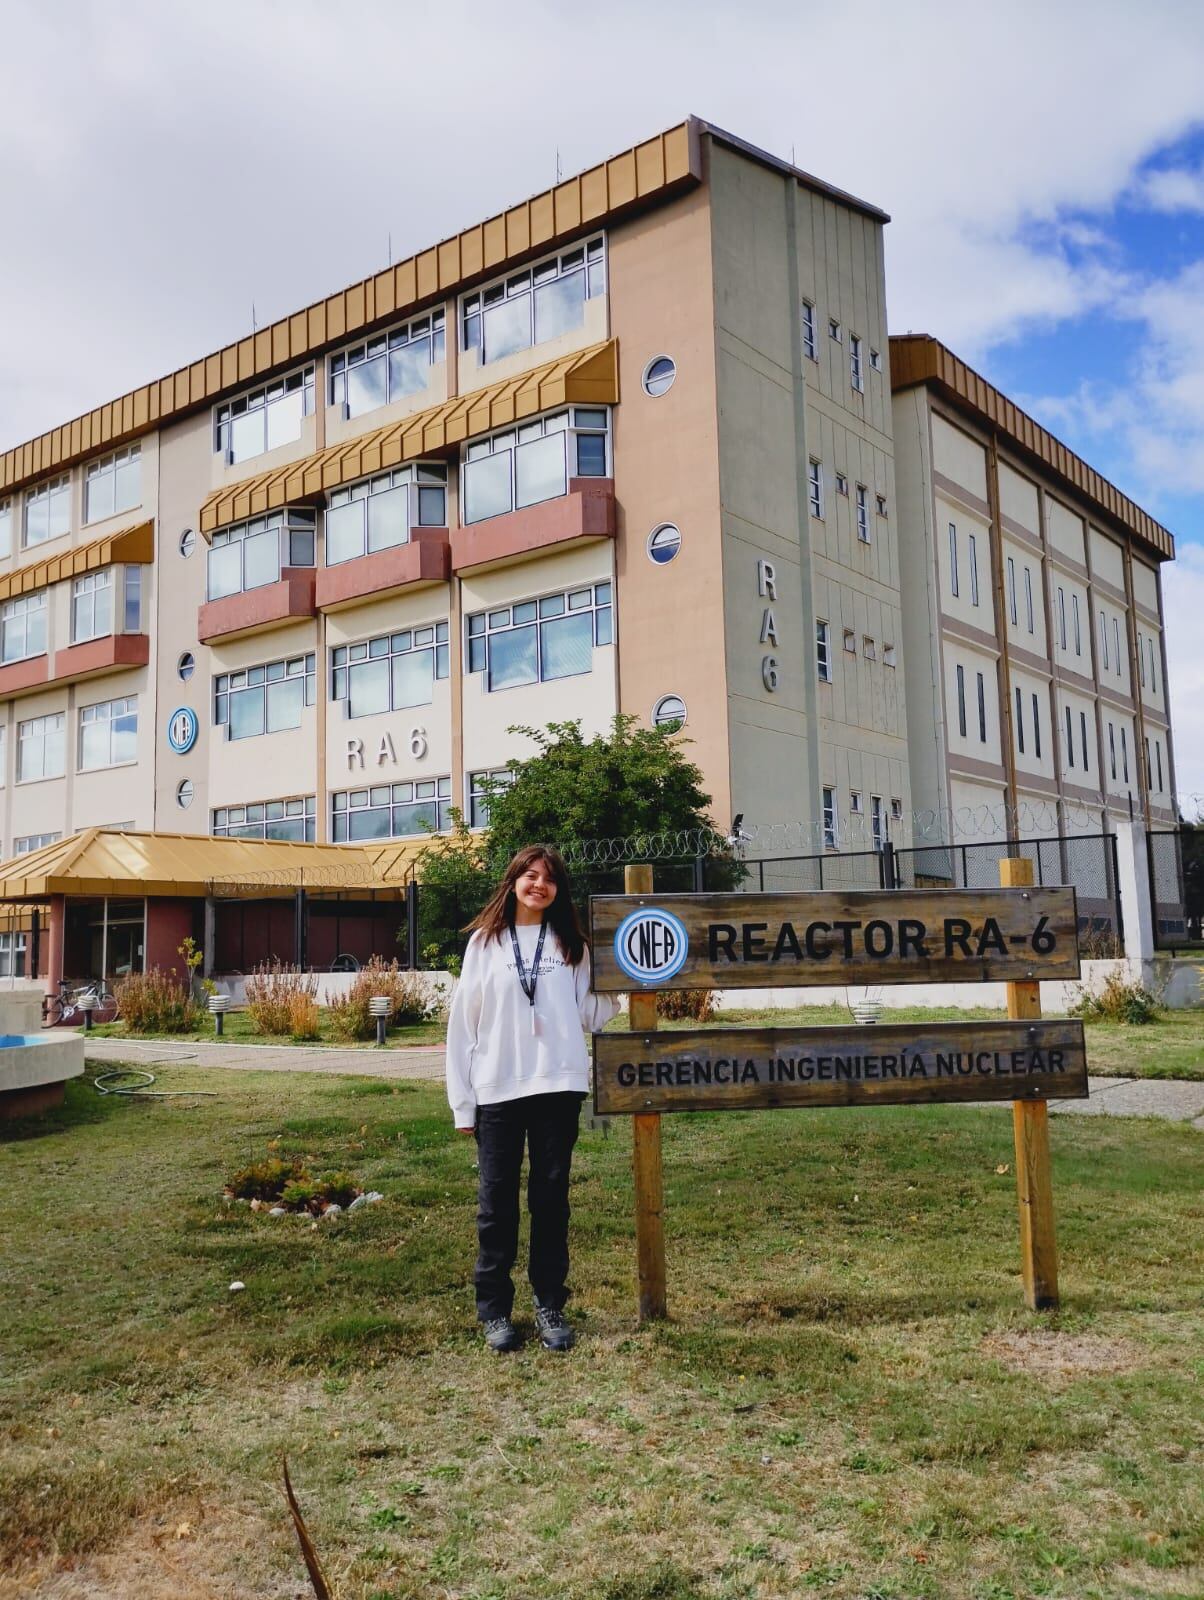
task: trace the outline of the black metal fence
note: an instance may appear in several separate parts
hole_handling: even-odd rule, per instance
[[[1155,948],[1168,949],[1199,943],[1204,936],[1204,828],[1187,823],[1172,829],[1149,830],[1147,844]]]

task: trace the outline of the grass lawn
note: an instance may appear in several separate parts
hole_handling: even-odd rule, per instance
[[[248,1012],[242,1009],[227,1012],[224,1023],[224,1037],[228,1042],[240,1044],[268,1044],[304,1048],[316,1045],[368,1049],[375,1048],[375,1042],[347,1040],[335,1034],[328,1010],[322,1008],[319,1012],[320,1035],[317,1040],[300,1041],[287,1035],[263,1035],[253,1027]],[[95,1026],[92,1032],[98,1037],[109,1037],[213,1042],[215,1038],[213,1020],[207,1014],[198,1029],[176,1034],[131,1034],[121,1020]],[[388,1040],[394,1046],[442,1044],[446,1037],[446,1019],[437,1018],[430,1021],[389,1029]]]
[[[438,1086],[160,1068],[159,1087],[216,1089],[214,1100],[114,1101],[72,1084],[67,1109],[0,1143],[0,1593],[58,1600],[243,1600],[308,1594],[279,1486],[283,1450],[338,1600],[738,1600],[816,1595],[858,1600],[1186,1597],[1204,1593],[1204,1139],[1193,1129],[1153,1122],[1059,1116],[1051,1132],[1064,1306],[1058,1315],[1027,1314],[1020,1293],[1009,1111],[945,1107],[664,1118],[670,1323],[641,1329],[634,1324],[629,1125],[582,1133],[574,1193],[574,1308],[583,1338],[571,1356],[488,1357],[472,1328],[473,1145],[453,1135]],[[331,1223],[268,1216],[222,1202],[222,1180],[269,1145],[351,1170],[387,1198]]]

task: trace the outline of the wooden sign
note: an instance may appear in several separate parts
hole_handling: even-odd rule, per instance
[[[730,988],[1064,979],[1080,975],[1074,888],[850,891],[770,894],[631,895],[591,898],[592,985],[599,993],[647,989]]]
[[[805,1028],[706,1029],[594,1034],[595,1108],[599,1114],[982,1101],[1086,1098],[1088,1091],[1083,1022],[1056,1019],[1036,1022],[965,1022]]]

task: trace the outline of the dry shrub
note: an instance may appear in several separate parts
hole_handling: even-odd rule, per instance
[[[1156,1021],[1161,1011],[1160,998],[1119,970],[1114,970],[1105,977],[1101,989],[1097,992],[1083,988],[1078,1002],[1070,1010],[1087,1021],[1106,1021],[1138,1025],[1144,1025]]]
[[[375,1036],[375,1020],[369,1013],[369,1001],[373,996],[388,995],[393,1004],[389,1024],[390,1028],[424,1021],[440,1013],[441,1001],[427,980],[418,974],[401,970],[395,960],[387,964],[378,957],[374,957],[357,975],[344,997],[330,1001],[328,1008],[334,1030],[339,1037],[350,1040],[368,1040]]]
[[[294,1015],[301,1016],[301,1011],[297,1009],[306,998],[311,1002],[316,1013],[317,976],[277,963],[258,967],[247,977],[245,989],[247,1010],[255,1031],[268,1035],[291,1035]]]
[[[116,995],[121,1017],[130,1031],[136,1033],[178,1033],[190,1031],[198,1026],[200,1019],[200,1008],[187,986],[176,978],[174,974],[155,967],[148,972],[127,974],[116,986]]]
[[[667,1020],[692,1020],[700,1022],[707,1022],[713,1019],[716,1013],[715,993],[712,989],[662,990],[657,995],[657,1016]]]
[[[288,1031],[291,1038],[297,1041],[316,1040],[320,1035],[320,1015],[318,1005],[313,995],[308,993],[297,993],[292,996],[289,1005],[289,1022]]]

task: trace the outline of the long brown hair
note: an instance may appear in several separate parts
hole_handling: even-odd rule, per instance
[[[566,866],[559,852],[549,845],[537,844],[525,847],[516,853],[505,870],[500,885],[482,911],[468,926],[466,931],[481,930],[486,942],[501,938],[506,931],[514,927],[517,903],[515,886],[519,878],[537,861],[543,860],[556,886],[556,894],[547,910],[546,920],[557,937],[565,958],[572,967],[580,963],[586,946],[586,940],[573,900]]]

